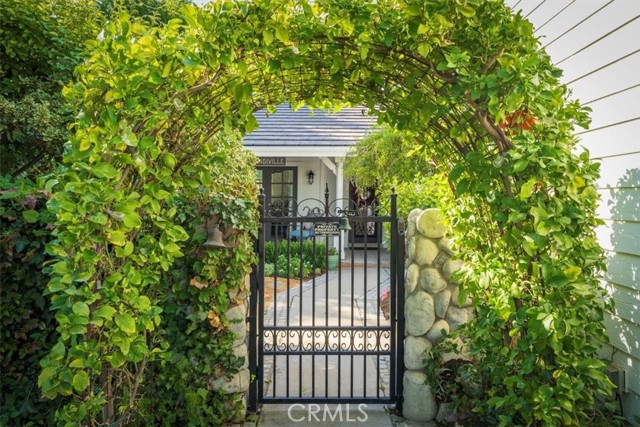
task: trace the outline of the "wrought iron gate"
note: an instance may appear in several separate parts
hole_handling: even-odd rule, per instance
[[[324,202],[318,199],[280,200],[278,205],[264,206],[264,194],[260,196],[261,228],[256,246],[259,262],[251,274],[249,363],[252,379],[249,394],[249,409],[255,412],[261,403],[387,403],[402,407],[402,392],[404,320],[404,244],[403,221],[398,219],[395,194],[391,195],[391,210],[384,213],[380,206],[358,206],[358,202],[342,199],[329,202],[329,190],[327,185]],[[345,258],[332,269],[330,263],[334,246],[339,252],[348,229],[355,226],[386,231],[389,251],[379,245],[356,248],[348,241]],[[265,240],[266,234],[274,237],[268,244]]]

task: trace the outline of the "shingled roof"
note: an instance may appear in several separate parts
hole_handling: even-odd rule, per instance
[[[336,113],[331,113],[320,110],[314,110],[313,113],[304,107],[295,112],[286,104],[282,104],[277,108],[277,112],[268,116],[266,110],[256,111],[255,116],[259,124],[259,128],[244,138],[244,145],[250,147],[283,146],[291,146],[312,147],[325,146],[336,147],[353,145],[369,133],[376,123],[376,117],[367,115],[365,107],[344,108]]]

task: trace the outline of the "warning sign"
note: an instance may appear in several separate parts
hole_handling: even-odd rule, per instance
[[[314,223],[314,234],[317,236],[337,236],[340,234],[340,230],[338,228],[338,223]]]

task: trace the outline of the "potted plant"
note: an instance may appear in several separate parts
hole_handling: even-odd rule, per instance
[[[339,261],[339,255],[337,250],[334,246],[328,250],[328,263],[327,268],[331,270],[337,268]]]

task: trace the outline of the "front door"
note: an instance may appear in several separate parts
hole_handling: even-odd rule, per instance
[[[381,222],[356,222],[349,234],[349,242],[360,248],[377,248],[381,239]],[[358,191],[350,182],[349,187],[349,200],[354,203],[360,217],[373,217],[377,215],[378,203],[375,191],[375,187],[368,188],[363,191]]]

